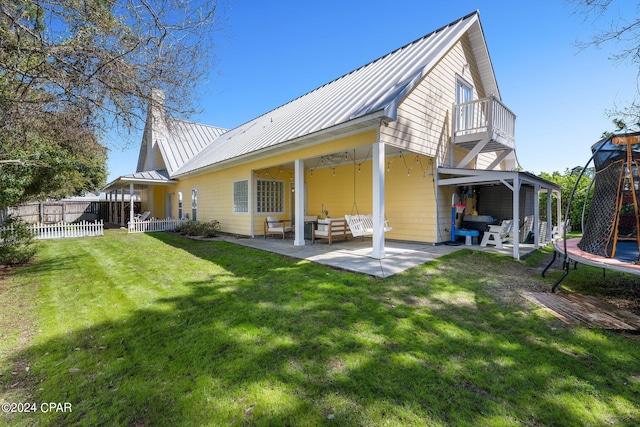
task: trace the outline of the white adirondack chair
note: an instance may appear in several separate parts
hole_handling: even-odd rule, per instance
[[[484,232],[483,238],[480,245],[481,247],[485,247],[489,244],[494,245],[498,248],[503,249],[503,244],[508,238],[513,226],[513,220],[503,220],[500,225],[489,225],[489,230]]]

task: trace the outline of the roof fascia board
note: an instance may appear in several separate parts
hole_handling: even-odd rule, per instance
[[[438,185],[458,185],[487,183],[496,182],[512,181],[517,178],[522,182],[533,185],[539,185],[546,189],[559,190],[559,186],[552,182],[534,175],[527,172],[501,171],[469,169],[445,168],[438,168],[437,172],[440,174],[457,175],[457,177],[447,178],[442,178],[438,180]]]
[[[299,149],[303,145],[311,147],[335,139],[349,136],[369,130],[375,130],[379,128],[382,120],[394,121],[385,115],[384,111],[380,110],[365,116],[294,139],[276,145],[251,152],[194,170],[176,174],[171,177],[179,179],[188,176],[195,176],[254,161],[260,160]],[[332,134],[343,129],[347,130],[338,137]]]
[[[479,33],[479,37],[482,42],[480,44],[474,43],[476,38],[470,37],[470,41],[474,54],[477,59],[480,55],[486,57],[487,68],[484,73],[482,69],[479,70],[485,89],[491,85],[495,90],[494,96],[501,100],[499,88],[492,63],[486,40],[480,19],[476,19],[474,23],[476,27],[472,26],[469,30],[472,35],[475,30]],[[491,80],[488,82],[481,76],[487,75],[487,78]],[[489,93],[484,95],[491,95]]]
[[[422,68],[422,72],[415,76],[395,98],[389,103],[385,109],[385,113],[388,117],[392,117],[394,121],[397,120],[397,111],[400,104],[405,98],[446,54],[448,54],[451,49],[472,26],[479,21],[478,12],[475,12],[461,19],[461,20],[468,19],[470,20],[459,30],[459,37],[453,38],[437,50],[441,53]]]
[[[122,176],[117,178],[100,189],[100,191],[108,191],[120,188],[127,185],[134,184],[146,185],[150,184],[155,185],[172,185],[177,183],[177,180],[172,180],[174,179],[163,181],[158,180],[144,179],[127,178]]]

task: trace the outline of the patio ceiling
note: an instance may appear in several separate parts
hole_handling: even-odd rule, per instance
[[[347,150],[331,152],[322,155],[304,159],[304,166],[305,170],[314,170],[324,168],[336,168],[340,166],[352,165],[355,159],[355,163],[362,163],[372,160],[372,144],[351,148]],[[415,156],[417,153],[399,148],[394,146],[386,145],[385,150],[385,159],[395,158],[401,154]],[[285,163],[272,165],[271,168],[276,167],[281,167],[285,169],[294,169],[294,162],[289,162]]]

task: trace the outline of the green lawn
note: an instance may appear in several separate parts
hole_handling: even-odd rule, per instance
[[[640,425],[640,341],[637,336],[573,326],[569,328],[543,310],[526,304],[517,294],[518,288],[547,289],[560,273],[556,272],[543,282],[535,264],[545,261],[540,257],[524,264],[505,257],[464,250],[386,280],[374,279],[223,242],[196,242],[165,233],[131,235],[113,230],[103,237],[45,242],[34,264],[8,272],[0,285],[0,403],[35,402],[35,413],[0,413],[1,425],[217,426],[222,425],[414,425],[567,426]],[[68,403],[72,411],[42,411],[41,403]]]

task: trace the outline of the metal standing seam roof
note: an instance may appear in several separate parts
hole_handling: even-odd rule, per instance
[[[398,105],[404,98],[427,73],[467,31],[471,29],[471,40],[484,40],[478,12],[474,12],[353,71],[290,102],[221,135],[171,175],[180,176],[253,152],[274,147],[353,120],[376,114],[395,120]],[[485,58],[481,72],[485,86],[499,98],[499,93],[489,58]],[[483,42],[479,52],[487,52]]]
[[[128,184],[160,184],[174,182],[171,178],[166,170],[151,170],[149,171],[143,171],[125,175],[119,177],[102,188],[101,191],[110,191],[124,186]]]
[[[158,139],[158,145],[163,157],[169,175],[172,175],[189,160],[199,153],[214,140],[227,131],[227,129],[174,119],[168,121],[168,139]]]

